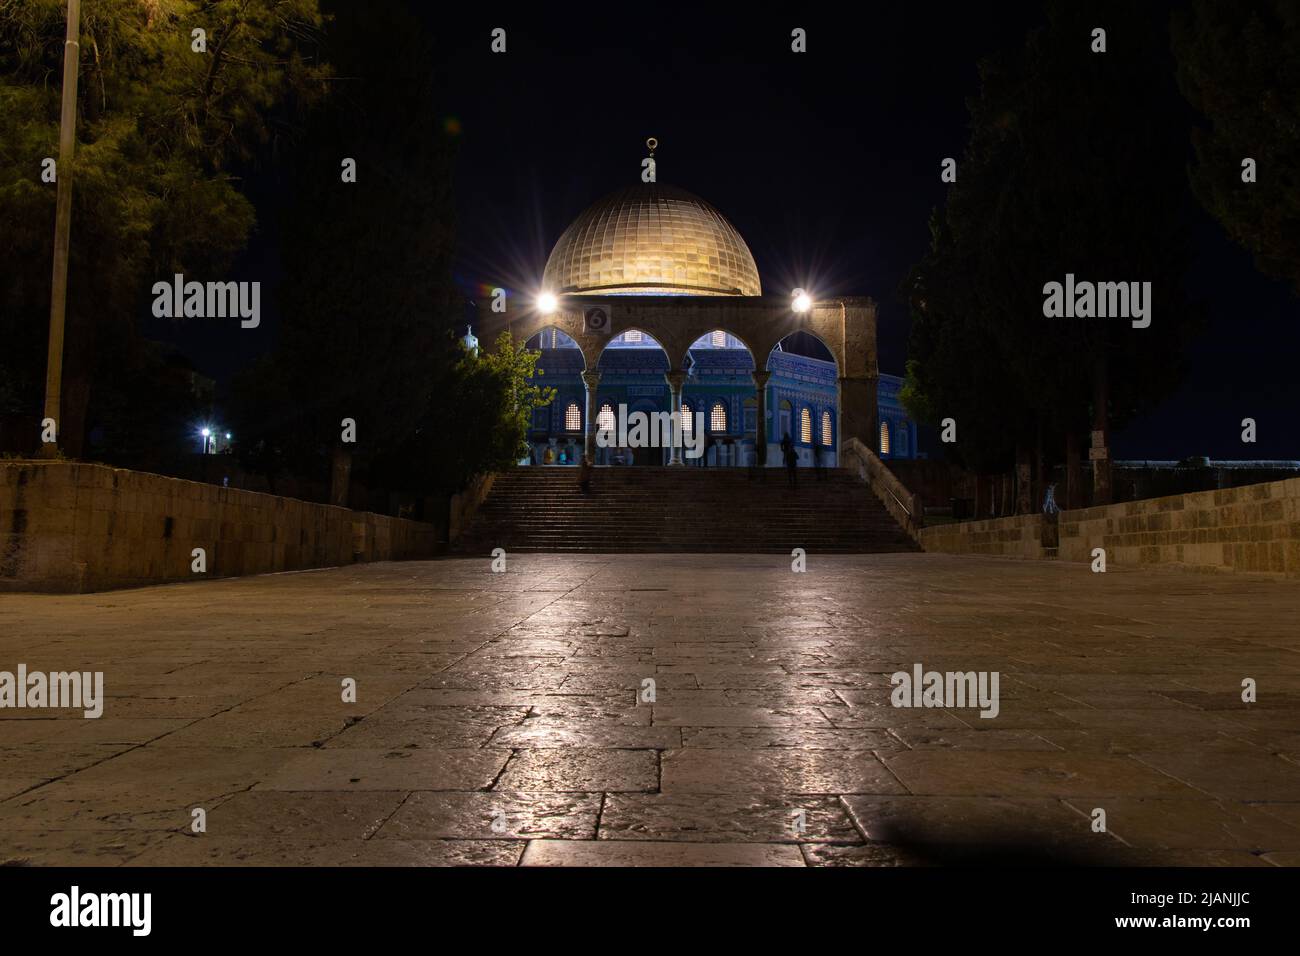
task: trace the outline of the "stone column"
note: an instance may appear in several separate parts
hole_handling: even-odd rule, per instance
[[[766,399],[766,389],[771,376],[770,370],[755,370],[751,372],[756,390],[756,428],[755,443],[756,459],[758,467],[765,467],[767,463],[768,431]]]
[[[879,427],[877,403],[878,377],[864,375],[855,377],[840,377],[839,382],[839,438],[844,439],[856,437],[869,449],[879,455]]]
[[[682,388],[687,374],[681,370],[674,369],[665,373],[665,379],[670,391],[670,403],[669,412],[680,415],[682,402]],[[681,446],[675,445],[670,450],[669,466],[680,466],[684,465]],[[683,421],[683,431],[686,426]]]
[[[870,450],[879,453],[879,417],[877,404],[878,372],[876,345],[876,324],[875,303],[868,299],[846,299],[841,301],[839,333],[843,337],[838,343],[832,309],[826,342],[838,360],[839,388],[839,439],[857,438]],[[819,318],[823,312],[814,309],[814,318]]]
[[[597,402],[598,395],[597,391],[602,372],[598,371],[585,371],[581,374],[586,387],[586,405],[587,411],[585,425],[585,440],[584,447],[586,456],[594,463],[596,456],[596,427],[599,410]]]

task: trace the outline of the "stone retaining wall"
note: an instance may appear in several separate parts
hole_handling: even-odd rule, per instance
[[[1105,548],[1108,567],[1168,566],[1200,571],[1261,573],[1282,577],[1300,577],[1300,477],[1227,489],[1190,493],[1061,512],[1058,519],[1059,543],[1056,553],[1043,546],[1045,521],[1039,514],[925,527],[918,537],[925,551],[1028,557],[1056,557],[1066,561],[1091,562],[1093,549]]]
[[[432,557],[438,544],[433,526],[386,516],[87,463],[21,460],[0,462],[0,591],[85,592],[174,581],[328,567],[358,562]],[[192,569],[196,547],[205,551],[206,573],[197,574]]]
[[[930,526],[920,529],[918,540],[925,551],[958,554],[975,554],[1012,557],[1039,558],[1047,555],[1042,543],[1044,519],[1041,515],[1020,515],[1000,518]]]
[[[490,474],[474,476],[463,491],[450,497],[448,504],[448,516],[445,542],[450,545],[459,540],[472,521],[475,515],[490,491],[495,479],[495,474]]]
[[[1108,564],[1133,565],[1172,565],[1194,570],[1261,573],[1300,578],[1300,477],[1286,480],[1142,500],[1065,512],[1060,515],[1060,558],[1073,561],[1090,561],[1093,548],[1105,548]]]

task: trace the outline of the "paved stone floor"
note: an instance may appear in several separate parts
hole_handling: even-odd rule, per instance
[[[901,865],[977,861],[1238,865],[1300,865],[1300,588],[1289,582],[1164,571],[1091,573],[1086,566],[905,554],[817,557],[798,575],[781,556],[517,556],[497,575],[485,559],[366,566],[79,596],[0,595],[0,670],[103,670],[108,700],[100,720],[67,711],[0,709],[0,863],[130,865],[253,864],[632,864]],[[1000,672],[1000,715],[982,720],[975,709],[891,707],[889,675],[919,663],[927,670]],[[1258,703],[1241,703],[1241,681],[1258,681]],[[341,682],[356,679],[357,703],[342,702]],[[637,701],[645,678],[655,680],[655,703]],[[206,811],[206,833],[191,832],[194,809]],[[1106,811],[1106,832],[1091,828],[1096,808]]]

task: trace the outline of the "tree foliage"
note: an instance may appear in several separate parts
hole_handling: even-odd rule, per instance
[[[508,333],[502,332],[491,351],[481,351],[476,355],[464,350],[450,378],[446,395],[432,397],[421,425],[402,450],[402,457],[412,463],[428,486],[453,491],[461,490],[473,475],[504,469],[518,462],[528,452],[527,432],[535,408],[549,404],[554,398],[555,390],[534,380],[539,353],[513,341]]]
[[[1300,6],[1289,0],[1244,3],[1237,0],[1199,0],[1189,10],[1181,11],[1174,17],[1173,34],[1179,85],[1190,103],[1209,120],[1209,128],[1192,130],[1198,163],[1191,170],[1191,183],[1203,206],[1222,224],[1232,239],[1255,255],[1258,268],[1268,275],[1288,280],[1300,294]],[[1242,182],[1242,162],[1247,158],[1256,160],[1256,182]]]
[[[281,467],[322,479],[340,442],[342,419],[355,420],[357,441],[344,449],[353,456],[353,473],[411,491],[423,480],[394,455],[423,420],[431,397],[444,405],[455,397],[448,384],[460,352],[454,336],[451,266],[453,247],[452,144],[435,111],[441,94],[428,37],[402,5],[390,0],[363,5],[339,4],[325,33],[324,54],[338,75],[327,95],[311,112],[299,142],[286,154],[281,182],[281,331],[273,359],[242,377],[236,388],[242,456],[251,467]],[[355,162],[355,181],[344,180],[344,160]]]
[[[1104,368],[1110,383],[1108,415],[1119,426],[1169,393],[1178,381],[1186,337],[1199,325],[1197,316],[1181,287],[1188,260],[1185,187],[1181,181],[1183,129],[1169,107],[1173,93],[1164,23],[1142,6],[1107,0],[1100,8],[1054,3],[1046,26],[1030,33],[1023,47],[982,62],[980,93],[970,102],[971,136],[944,206],[933,217],[931,250],[903,284],[914,319],[903,399],[917,419],[931,423],[950,416],[958,422],[955,459],[981,472],[1008,467],[1016,445],[1032,446],[1041,436],[1051,452],[1059,448],[1065,435],[1089,427],[1095,377]],[[1044,284],[1063,281],[1068,272],[1081,281],[1152,282],[1152,325],[1140,330],[1121,318],[1044,318]],[[1108,51],[1091,53],[1091,31],[1098,22],[1108,25]]]
[[[154,280],[180,272],[216,279],[244,246],[255,221],[254,207],[240,189],[237,171],[254,153],[285,133],[281,106],[315,100],[327,71],[314,60],[316,37],[322,22],[315,0],[96,0],[83,5],[65,357],[64,439],[78,446],[86,404],[102,420],[124,394],[122,353],[138,346],[138,323]],[[57,156],[66,4],[53,0],[9,0],[0,4],[0,272],[7,277],[0,294],[0,375],[5,413],[30,416],[38,411],[43,390],[56,185],[41,181],[42,160]],[[207,53],[193,52],[192,29],[206,29]],[[90,389],[110,391],[89,402]],[[120,432],[130,421],[109,423]]]

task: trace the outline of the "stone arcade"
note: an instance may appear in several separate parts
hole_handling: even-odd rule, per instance
[[[554,403],[537,411],[529,434],[532,452],[525,464],[574,464],[584,452],[597,464],[780,466],[782,437],[790,435],[802,466],[838,464],[841,441],[854,436],[886,458],[915,456],[916,430],[896,401],[899,379],[878,373],[876,350],[876,305],[867,297],[792,297],[792,289],[764,297],[755,261],[737,230],[710,204],[681,189],[658,183],[644,183],[614,192],[585,210],[561,236],[551,253],[535,299],[512,293],[504,313],[494,312],[489,301],[480,302],[478,324],[489,342],[503,329],[541,352],[538,382],[558,390]],[[688,430],[699,420],[706,430],[704,455],[697,461],[685,462],[679,448],[604,448],[596,433],[614,426],[619,406],[649,415],[679,411]],[[593,310],[603,311],[603,323],[590,320]]]

